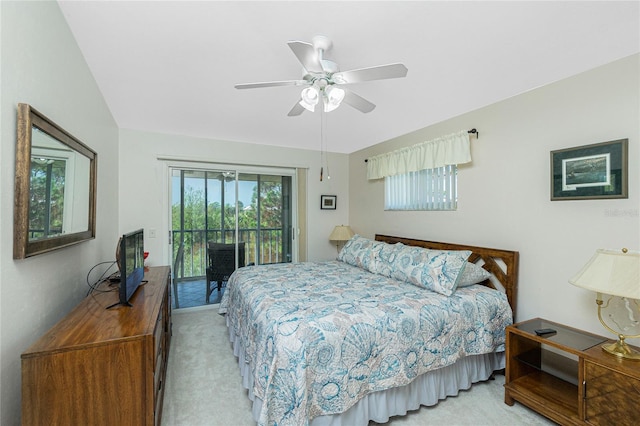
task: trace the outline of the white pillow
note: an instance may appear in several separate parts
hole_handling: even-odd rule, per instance
[[[490,278],[491,274],[482,267],[468,261],[458,281],[457,287],[464,287],[479,283],[484,281]]]

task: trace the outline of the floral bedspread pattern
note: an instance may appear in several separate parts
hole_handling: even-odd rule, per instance
[[[238,269],[231,277],[221,303],[221,313],[226,313],[231,333],[236,335],[254,378],[254,392],[263,402],[259,425],[304,425],[317,416],[344,412],[366,394],[410,383],[415,377],[428,371],[449,365],[465,355],[481,354],[504,349],[505,327],[512,323],[512,313],[504,293],[477,285],[460,289],[448,297],[354,267],[339,261],[255,266]]]

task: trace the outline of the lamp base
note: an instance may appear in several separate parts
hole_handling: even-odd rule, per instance
[[[640,352],[636,351],[629,346],[624,340],[620,339],[615,342],[601,345],[602,349],[608,353],[624,359],[636,361],[640,361]]]

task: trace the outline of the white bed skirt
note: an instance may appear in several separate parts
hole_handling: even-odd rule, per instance
[[[428,372],[418,377],[408,385],[383,391],[373,393],[366,396],[345,412],[341,414],[322,416],[312,419],[311,426],[367,426],[370,420],[380,423],[388,422],[390,417],[405,415],[408,411],[417,410],[421,405],[428,406],[436,405],[438,401],[458,394],[459,390],[469,389],[473,383],[489,379],[494,371],[504,368],[505,362],[504,352],[481,355],[475,355],[462,358],[452,365]],[[258,421],[263,401],[253,393],[253,381],[248,364],[246,363],[236,335],[229,329],[234,355],[238,358],[242,380],[242,384],[248,391],[248,396],[253,403],[252,412],[254,420]]]

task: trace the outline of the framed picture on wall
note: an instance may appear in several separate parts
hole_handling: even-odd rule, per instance
[[[326,210],[335,210],[336,208],[336,204],[337,196],[333,195],[321,195],[321,209]]]
[[[551,151],[551,200],[605,199],[620,198],[628,198],[628,139],[623,139],[559,150]]]

